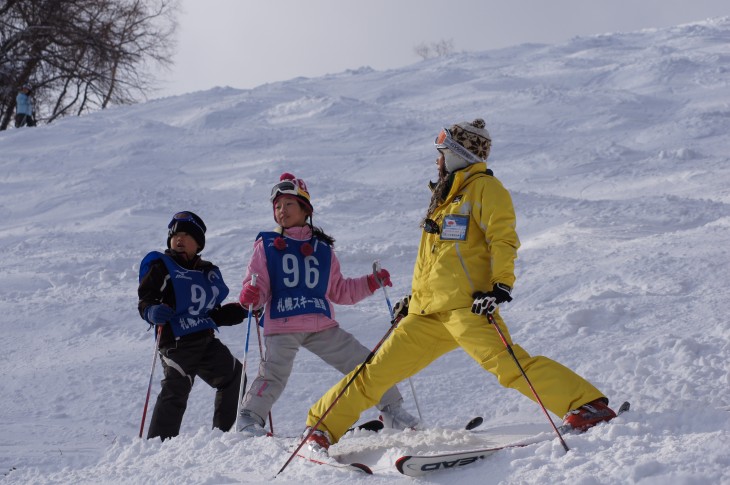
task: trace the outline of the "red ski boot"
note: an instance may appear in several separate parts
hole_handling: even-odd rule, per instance
[[[328,433],[316,429],[306,440],[306,444],[311,456],[327,456],[327,451],[331,444],[331,440]],[[310,428],[305,429],[305,435],[309,433]]]
[[[582,432],[592,427],[601,422],[610,420],[617,416],[612,409],[608,407],[606,398],[600,398],[589,403],[585,404],[574,410],[570,411],[564,416],[563,425]]]

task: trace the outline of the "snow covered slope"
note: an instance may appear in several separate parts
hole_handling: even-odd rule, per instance
[[[243,91],[220,88],[118,108],[33,129],[0,132],[0,312],[2,319],[0,370],[0,481],[13,484],[100,483],[268,483],[289,455],[294,439],[246,438],[211,430],[213,390],[196,381],[179,437],[164,443],[137,439],[153,347],[152,335],[136,312],[137,265],[147,251],[164,248],[167,222],[175,211],[190,209],[201,215],[209,228],[204,256],[219,265],[235,299],[256,232],[274,227],[268,191],[286,170],[307,180],[316,212],[314,221],[335,237],[345,275],[362,275],[376,258],[393,274],[392,299],[408,293],[422,217],[430,197],[425,184],[435,175],[433,140],[440,127],[483,116],[494,140],[489,165],[513,194],[521,240],[513,302],[501,310],[515,340],[534,354],[546,354],[589,378],[617,404],[630,399],[634,409],[611,424],[567,439],[572,449],[566,456],[557,440],[503,452],[473,467],[432,476],[428,483],[488,483],[659,484],[730,483],[729,394],[730,331],[727,306],[730,299],[730,18],[720,18],[665,29],[577,38],[563,45],[522,45],[507,49],[455,55],[381,73],[366,68],[313,79],[300,78]],[[477,414],[486,417],[483,429],[512,425],[549,426],[536,404],[503,387],[458,350],[412,378],[429,432],[418,434],[352,436],[375,459],[376,477],[362,477],[294,461],[275,483],[410,483],[389,466],[388,442],[413,451],[429,450],[435,443],[477,439],[455,431]],[[275,430],[282,436],[296,436],[302,430],[307,409],[339,376],[306,351],[300,352],[288,388],[273,410]],[[336,307],[341,325],[372,347],[387,330],[387,307],[381,293],[353,307]],[[220,338],[242,358],[246,325],[221,329]],[[251,376],[259,357],[254,336],[248,367]],[[403,384],[407,407],[416,412],[409,385]],[[339,444],[349,453],[354,441]]]

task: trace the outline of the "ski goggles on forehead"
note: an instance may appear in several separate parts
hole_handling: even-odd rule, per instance
[[[168,225],[168,229],[172,229],[174,225],[178,222],[190,222],[202,230],[203,229],[199,224],[192,216],[189,212],[180,212],[173,215],[172,219]]]
[[[302,196],[306,198],[306,196],[299,188],[298,184],[290,180],[286,180],[278,183],[273,187],[271,192],[270,201],[273,203],[278,196],[283,195]]]
[[[435,139],[434,143],[437,150],[444,149],[449,149],[463,159],[472,164],[482,162],[483,160],[464,147],[453,139],[450,130],[443,128],[442,129]]]
[[[445,145],[446,139],[453,140],[451,135],[450,130],[446,129],[447,128],[442,128],[442,129],[437,136],[434,142],[437,149],[446,148],[448,147]]]

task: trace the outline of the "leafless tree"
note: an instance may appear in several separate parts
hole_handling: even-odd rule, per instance
[[[452,39],[446,40],[442,40],[430,44],[422,43],[414,47],[414,52],[424,60],[433,58],[449,56],[455,52]]]
[[[45,122],[51,122],[60,117],[79,114],[116,104],[129,104],[143,99],[155,80],[151,72],[154,67],[170,67],[175,44],[176,18],[180,0],[0,0],[0,131],[7,128],[13,115],[18,88],[24,83],[32,83],[35,97],[37,118]]]

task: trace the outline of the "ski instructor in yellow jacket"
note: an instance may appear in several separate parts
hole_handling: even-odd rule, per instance
[[[615,417],[604,394],[583,378],[561,364],[542,356],[532,356],[518,345],[513,345],[507,329],[496,307],[501,303],[511,301],[511,290],[515,282],[514,263],[520,243],[516,231],[516,219],[510,194],[485,166],[492,142],[482,118],[470,122],[462,122],[441,130],[435,141],[438,157],[439,181],[431,184],[433,195],[422,225],[423,229],[412,281],[412,296],[404,298],[395,306],[396,318],[403,317],[396,328],[341,396],[337,399],[355,371],[346,376],[327,392],[309,411],[305,436],[327,411],[331,409],[306,441],[312,451],[323,451],[338,440],[358,419],[362,412],[377,403],[383,393],[398,382],[417,373],[443,354],[460,347],[487,371],[495,375],[501,385],[515,389],[534,401],[534,395],[496,330],[489,324],[485,314],[491,313],[546,408],[559,416],[565,415],[565,423],[582,430]]]

